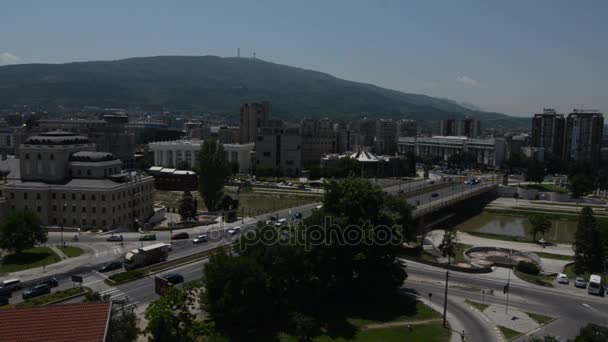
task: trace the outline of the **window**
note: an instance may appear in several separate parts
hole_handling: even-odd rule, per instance
[[[41,154],[38,154],[37,157],[38,161],[39,160],[43,159],[41,158]]]
[[[72,196],[72,200],[75,200],[76,199],[76,195],[74,194],[72,194],[71,198]]]
[[[54,154],[50,154],[49,158],[51,159],[49,160],[54,160]]]
[[[259,141],[263,141],[264,140],[263,136],[258,136],[257,139]]]
[[[66,198],[66,194],[64,193],[62,193],[62,199],[65,200]]]
[[[57,207],[58,206],[54,205],[53,204],[52,209],[54,212],[57,211]]]
[[[86,226],[86,219],[82,219],[82,226]]]
[[[37,212],[40,213],[41,212],[41,208],[39,205],[37,208]]]
[[[87,169],[87,175],[90,176],[91,174],[91,170],[89,169]]]
[[[67,209],[67,205],[64,204],[62,208],[63,208],[62,210],[64,213]]]
[[[66,225],[67,223],[67,222],[66,218],[63,218],[63,224]]]
[[[96,207],[92,207],[92,213],[96,213]]]
[[[286,165],[294,165],[294,161],[292,160],[286,160]]]
[[[81,200],[84,200],[82,201],[86,200],[86,195],[84,194],[81,195]]]
[[[271,153],[269,152],[263,152],[263,156],[266,157],[271,157]]]
[[[29,155],[27,152],[25,155],[25,159],[29,159]]]
[[[105,228],[106,224],[106,220],[102,220],[102,226],[104,226]]]
[[[14,199],[15,197],[15,193],[11,193],[11,199]]]
[[[72,212],[76,212],[76,206],[72,206]]]
[[[82,174],[82,170],[78,169],[77,172],[78,175],[80,176]]]
[[[24,192],[23,197],[26,201],[28,197],[28,195],[29,194],[25,193]]]
[[[103,206],[101,209],[102,214],[105,214],[106,210],[105,206],[104,208]]]
[[[75,227],[76,225],[76,219],[73,219],[72,223]]]
[[[56,226],[57,222],[57,218],[53,218],[53,224],[55,224]]]
[[[15,206],[13,205],[11,205],[11,210],[14,211],[15,210]]]
[[[91,195],[91,200],[94,201],[96,200],[96,195],[94,194]]]
[[[105,201],[105,195],[101,195],[101,200],[104,201]]]
[[[36,199],[39,200],[41,199],[41,197],[40,193],[37,193],[36,195]]]
[[[56,195],[54,192],[52,195],[52,199],[56,199]]]
[[[94,218],[92,221],[92,226],[96,226],[96,221]]]
[[[82,211],[81,209],[82,213],[86,213],[86,207],[82,207]]]

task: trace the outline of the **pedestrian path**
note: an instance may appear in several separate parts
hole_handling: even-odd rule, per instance
[[[49,248],[59,256],[61,260],[64,260],[70,258],[58,248],[54,245],[48,245]]]

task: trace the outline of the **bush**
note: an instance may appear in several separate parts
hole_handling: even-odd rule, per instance
[[[540,273],[540,269],[536,264],[528,262],[523,261],[519,261],[516,267],[518,271],[529,274],[533,275],[537,275]]]
[[[320,325],[318,321],[314,318],[298,312],[295,312],[292,316],[290,322],[290,327],[293,333],[298,339],[300,341],[312,341],[313,337],[314,337],[320,334]]]
[[[135,269],[137,270],[132,270],[118,273],[111,276],[108,278],[117,283],[122,283],[133,280],[141,278],[145,276],[147,272],[141,269]]]

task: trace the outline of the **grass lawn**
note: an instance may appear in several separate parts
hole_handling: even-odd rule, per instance
[[[436,258],[429,254],[423,251],[420,255],[420,258],[423,260],[430,262],[437,262]]]
[[[532,185],[527,185],[526,188],[531,189],[536,189],[541,191],[545,191],[563,193],[567,193],[570,191],[566,188],[564,188],[551,184],[530,184]]]
[[[466,263],[466,261],[464,257],[464,251],[473,247],[472,245],[457,243],[456,246],[456,252],[454,260],[457,263]]]
[[[83,254],[84,250],[78,247],[65,245],[67,246],[64,247],[59,245],[55,246],[66,255],[71,258],[72,257],[77,257]]]
[[[48,303],[57,301],[66,298],[79,294],[83,294],[90,289],[83,287],[85,288],[75,287],[65,290],[53,292],[50,294],[30,299],[20,302],[15,305],[17,307],[28,307],[46,304]]]
[[[489,305],[473,301],[467,299],[465,302],[466,303],[476,308],[480,311],[484,311]]]
[[[569,264],[564,267],[564,269],[563,273],[565,273],[571,281],[575,280],[575,278],[580,275],[578,275],[576,273],[574,269],[574,264]],[[604,273],[602,274],[598,273],[602,278],[604,282],[608,279],[608,273]],[[589,281],[590,273],[586,273],[581,275],[587,282]]]
[[[450,337],[450,331],[442,327],[442,322],[414,325],[411,333],[406,326],[400,326],[363,330],[359,331],[353,336],[348,338],[342,337],[333,338],[327,335],[321,335],[312,340],[316,342],[337,341],[351,341],[372,342],[381,341],[385,342],[398,341],[411,341],[438,342],[449,341]],[[282,335],[279,341],[298,341],[294,336]]]
[[[552,317],[539,314],[527,312],[528,316],[529,316],[538,323],[542,325],[542,324],[546,324],[554,320],[555,318]]]
[[[561,260],[569,260],[569,261],[573,260],[573,257],[571,256],[562,255],[549,253],[541,252],[533,252],[536,254],[540,257],[543,258]]]
[[[498,325],[498,327],[503,335],[507,341],[509,341],[523,334],[521,333],[503,326]]]
[[[12,254],[4,256],[0,265],[0,274],[14,272],[49,265],[60,261],[59,256],[48,247],[35,247],[24,251],[20,255]]]
[[[548,287],[554,287],[553,284],[554,277],[550,276],[538,275],[533,275],[518,271],[518,270],[514,269],[513,271],[515,275],[521,279],[531,283],[537,285]]]

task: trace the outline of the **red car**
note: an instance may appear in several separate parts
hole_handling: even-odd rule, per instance
[[[185,232],[181,232],[183,233],[177,233],[172,236],[171,239],[174,240],[188,239],[189,238],[189,234]]]

